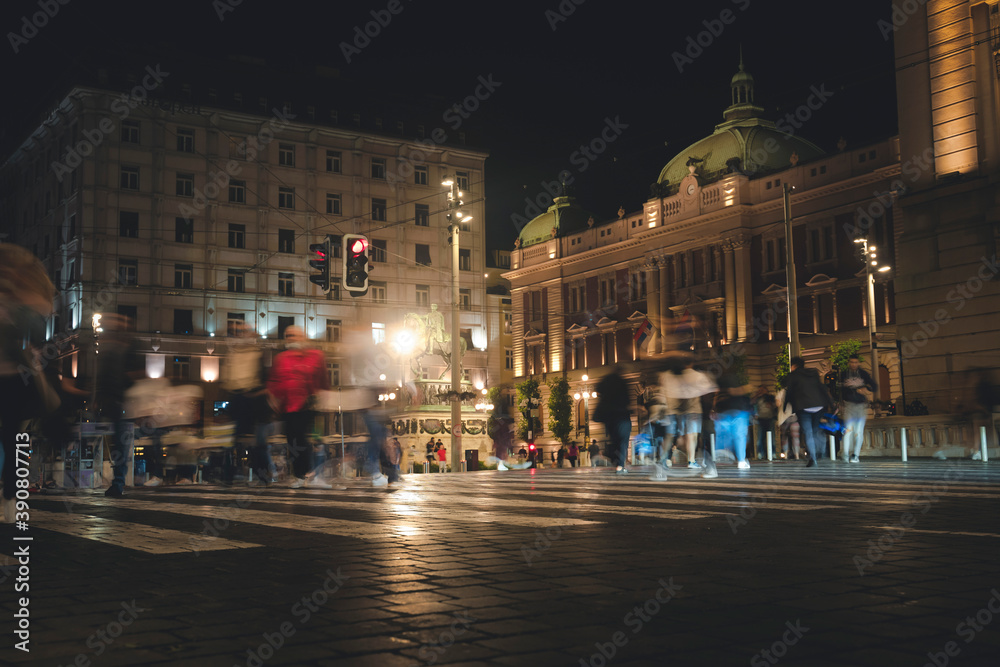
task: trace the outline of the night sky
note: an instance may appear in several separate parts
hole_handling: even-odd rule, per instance
[[[470,145],[489,151],[486,169],[488,245],[510,249],[517,232],[511,216],[526,214],[525,196],[534,200],[564,169],[572,174],[576,197],[603,220],[613,218],[621,205],[630,213],[641,208],[661,168],[688,145],[712,132],[730,101],[729,79],[737,70],[741,44],[746,70],[756,77],[756,101],[774,121],[802,105],[815,87],[834,94],[797,132],[832,153],[840,136],[855,147],[891,136],[897,132],[892,42],[877,22],[890,16],[891,3],[877,0],[816,3],[715,0],[700,3],[545,0],[534,2],[433,3],[410,0],[355,2],[276,2],[225,0],[127,2],[88,0],[8,0],[0,13],[4,39],[0,59],[5,95],[0,144],[5,155],[66,90],[62,79],[71,68],[138,67],[162,58],[164,70],[176,53],[184,53],[188,65],[240,55],[261,59],[276,71],[302,74],[306,81],[316,64],[336,68],[344,82],[343,93],[358,110],[409,104],[428,127],[453,132],[459,117],[448,113],[450,106],[474,94],[482,79],[494,81],[492,92],[481,86],[478,108],[459,120]],[[58,13],[15,53],[8,33],[21,31],[21,17],[39,12],[39,1],[58,6]],[[618,122],[617,136],[604,152],[590,159],[574,153],[601,133],[609,120]],[[345,53],[341,44],[354,42],[356,29],[374,21],[373,10],[385,23],[363,48]],[[287,97],[308,105],[311,86],[289,75]],[[700,37],[699,53],[689,46]]]

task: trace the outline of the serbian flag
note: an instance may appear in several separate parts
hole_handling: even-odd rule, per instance
[[[675,325],[675,333],[680,334],[689,334],[693,332],[693,326],[692,317],[689,311],[687,309]]]
[[[648,319],[645,319],[642,324],[638,327],[633,336],[634,343],[638,346],[642,345],[652,332],[652,326]]]

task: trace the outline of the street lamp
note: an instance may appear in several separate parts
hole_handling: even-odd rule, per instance
[[[488,391],[486,388],[482,388],[481,393],[482,397],[479,402],[474,406],[477,411],[483,411],[485,412],[494,410],[494,405],[488,402],[488,397],[487,399]]]
[[[877,246],[869,244],[868,238],[858,238],[853,241],[862,245],[863,257],[865,263],[868,300],[868,320],[870,341],[872,374],[876,385],[879,381],[879,373],[875,315],[874,280],[874,272],[886,272],[892,269],[888,264],[880,266],[877,257]],[[879,397],[872,397],[877,401]]]
[[[447,218],[449,222],[450,241],[452,248],[452,296],[451,373],[452,384],[451,393],[451,465],[453,471],[459,471],[462,457],[461,446],[461,400],[459,396],[461,388],[460,314],[459,265],[460,258],[459,245],[459,233],[461,223],[467,222],[473,218],[462,210],[463,202],[463,192],[459,189],[457,178],[446,177],[441,184],[449,189],[447,196]]]
[[[589,430],[589,424],[590,420],[589,415],[589,398],[597,398],[597,392],[590,392],[589,385],[585,384],[582,393],[578,392],[574,394],[575,401],[584,400],[585,417],[584,424],[585,442],[589,446],[590,435]],[[582,382],[587,383],[588,379],[588,375],[584,374],[582,377]],[[580,430],[578,425],[577,432]]]

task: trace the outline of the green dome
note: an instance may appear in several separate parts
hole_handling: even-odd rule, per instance
[[[523,247],[545,242],[556,236],[562,236],[588,228],[588,220],[598,220],[595,216],[578,205],[574,196],[560,196],[555,198],[554,202],[545,212],[528,222],[521,231],[518,237]]]
[[[677,155],[661,170],[657,182],[668,193],[676,192],[681,180],[690,173],[689,164],[694,165],[699,182],[703,184],[709,183],[736,169],[752,177],[786,169],[796,163],[810,161],[821,157],[826,153],[816,145],[795,135],[779,130],[773,122],[759,118],[764,109],[754,104],[754,77],[743,69],[742,55],[739,70],[731,79],[732,103],[723,113],[725,121],[716,127],[713,134],[696,142]]]

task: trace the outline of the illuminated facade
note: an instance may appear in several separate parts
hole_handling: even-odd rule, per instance
[[[461,231],[461,334],[469,343],[465,363],[471,380],[487,377],[487,334],[483,186],[484,152],[425,139],[420,141],[304,120],[314,115],[285,107],[256,114],[209,107],[145,101],[132,107],[121,103],[122,93],[76,86],[3,165],[1,180],[8,240],[26,246],[43,260],[58,288],[57,312],[49,331],[76,372],[79,352],[88,349],[92,312],[121,313],[133,319],[150,375],[211,383],[217,376],[227,337],[242,322],[272,342],[294,323],[327,352],[333,386],[352,376],[351,361],[339,348],[347,326],[369,327],[375,340],[390,343],[406,312],[426,313],[433,302],[450,313],[451,264],[442,180],[445,175],[458,176],[474,219]],[[359,299],[341,293],[340,235],[361,233],[371,238],[370,292]],[[308,246],[335,234],[331,299],[309,281]],[[396,358],[384,368],[389,386],[409,379],[409,365]],[[425,369],[435,380],[444,364],[435,358]]]

